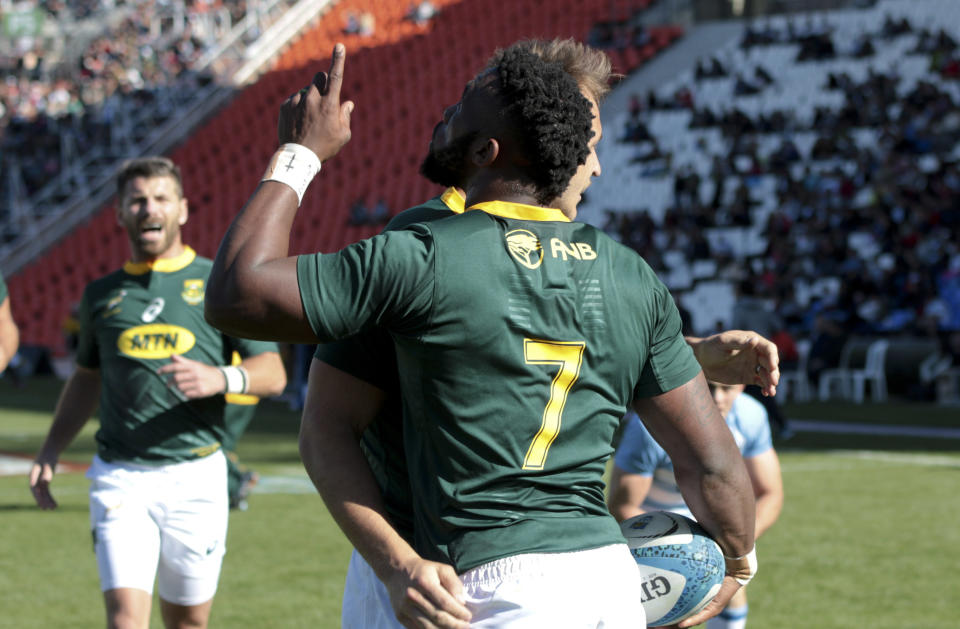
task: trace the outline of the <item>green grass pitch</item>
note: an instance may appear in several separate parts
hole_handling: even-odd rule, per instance
[[[960,562],[960,527],[956,526],[957,490],[960,485],[960,440],[946,437],[900,437],[803,433],[779,445],[787,498],[781,519],[758,544],[761,571],[749,589],[751,628],[849,628],[894,629],[960,626],[956,616],[956,570]],[[211,620],[212,628],[338,628],[340,599],[350,547],[315,493],[311,493],[296,450],[299,416],[277,402],[265,402],[240,446],[241,458],[264,476],[263,492],[252,495],[249,512],[232,512],[225,565]],[[63,473],[56,477],[52,491],[61,504],[57,512],[41,512],[33,505],[25,475],[0,476],[0,627],[100,627],[104,622],[88,523],[86,481],[80,473]],[[19,391],[0,379],[0,453],[33,455],[46,431],[60,384],[51,378],[38,378]],[[812,420],[960,428],[960,410],[892,403],[884,405],[811,404],[786,406],[789,416]],[[86,464],[93,452],[93,421],[62,459]],[[153,627],[162,627],[155,604]]]

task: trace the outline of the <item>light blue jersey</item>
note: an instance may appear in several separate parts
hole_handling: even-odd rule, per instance
[[[615,464],[626,473],[652,477],[651,487],[641,507],[645,511],[659,510],[675,512],[693,518],[683,499],[675,479],[673,465],[666,452],[652,437],[636,414],[631,412],[626,416],[628,420],[615,455]],[[760,403],[749,395],[741,394],[735,399],[730,412],[725,419],[744,458],[749,459],[769,451],[773,447],[767,412]]]

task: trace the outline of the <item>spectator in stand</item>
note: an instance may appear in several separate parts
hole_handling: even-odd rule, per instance
[[[412,3],[405,17],[418,25],[423,25],[427,23],[435,17],[438,11],[434,4],[428,0],[422,0],[424,1]]]

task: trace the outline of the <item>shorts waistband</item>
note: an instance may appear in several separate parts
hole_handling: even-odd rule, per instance
[[[608,555],[611,559],[617,557],[629,556],[626,544],[613,544],[591,549],[557,553],[527,553],[501,558],[473,568],[460,575],[461,581],[467,586],[493,581],[499,581],[518,575],[532,576],[552,573],[561,567],[568,570],[571,563],[582,560],[591,562],[604,561]]]
[[[107,461],[95,454],[93,460],[93,466],[104,468],[138,471],[178,470],[216,465],[218,461],[225,460],[225,456],[221,448],[204,457],[183,461],[159,461],[154,464],[132,462],[123,460]]]

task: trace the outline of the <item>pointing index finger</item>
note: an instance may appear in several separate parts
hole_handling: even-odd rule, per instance
[[[326,95],[332,99],[335,99],[339,104],[340,92],[343,78],[345,55],[345,46],[341,43],[337,43],[334,48],[326,88]]]

